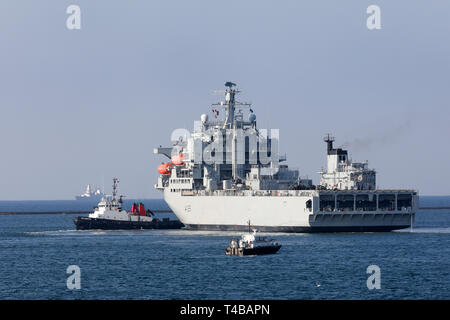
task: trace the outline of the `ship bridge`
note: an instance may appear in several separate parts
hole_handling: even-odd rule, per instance
[[[368,162],[354,162],[348,158],[348,151],[341,148],[333,148],[334,137],[329,134],[323,139],[327,144],[327,169],[319,172],[321,176],[320,186],[326,189],[337,190],[376,190],[376,171],[368,168]]]

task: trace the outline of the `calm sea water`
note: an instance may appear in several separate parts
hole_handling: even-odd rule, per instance
[[[249,257],[229,257],[223,254],[230,237],[239,233],[197,232],[183,230],[111,231],[76,231],[72,220],[75,215],[0,215],[0,299],[450,299],[450,210],[426,210],[417,214],[414,229],[388,233],[306,234],[272,234],[283,246],[277,255]],[[89,210],[93,205],[74,201],[0,201],[0,211]],[[69,290],[66,285],[67,275],[66,270],[69,265],[78,265],[81,270],[81,290]],[[381,290],[368,290],[366,268],[370,265],[378,265],[381,270]],[[450,197],[427,197],[420,200],[422,206],[450,205]],[[166,208],[162,200],[145,201],[152,208]]]

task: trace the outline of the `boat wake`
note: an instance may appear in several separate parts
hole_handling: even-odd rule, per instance
[[[34,232],[24,232],[25,235],[34,236],[81,236],[112,235],[135,235],[140,234],[144,231],[140,230],[132,230],[134,231],[126,230],[115,230],[111,231],[103,230],[83,230],[69,229],[71,230],[65,229],[67,230],[53,230]]]
[[[450,234],[450,227],[442,228],[436,227],[438,228],[433,228],[417,227],[419,228],[408,229],[404,229],[395,231],[393,232],[402,233],[421,233],[444,234]]]

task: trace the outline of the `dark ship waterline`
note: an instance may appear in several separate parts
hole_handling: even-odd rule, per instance
[[[74,218],[74,222],[77,230],[127,230],[158,229],[180,229],[184,227],[184,226],[180,221],[176,220],[172,220],[165,218],[161,220],[153,218],[153,220],[149,222],[145,221],[125,221],[105,219],[98,219],[86,217],[78,216]]]

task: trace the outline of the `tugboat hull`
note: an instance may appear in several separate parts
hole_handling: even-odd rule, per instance
[[[226,250],[226,254],[229,255],[246,256],[253,255],[257,255],[274,254],[280,250],[281,246],[282,245],[275,245],[271,246],[263,246],[252,248],[227,248]]]
[[[161,220],[145,221],[131,221],[121,220],[101,219],[78,216],[74,218],[74,223],[77,230],[92,230],[96,229],[107,230],[117,230],[150,229],[179,229],[185,226],[180,221],[165,219]]]

